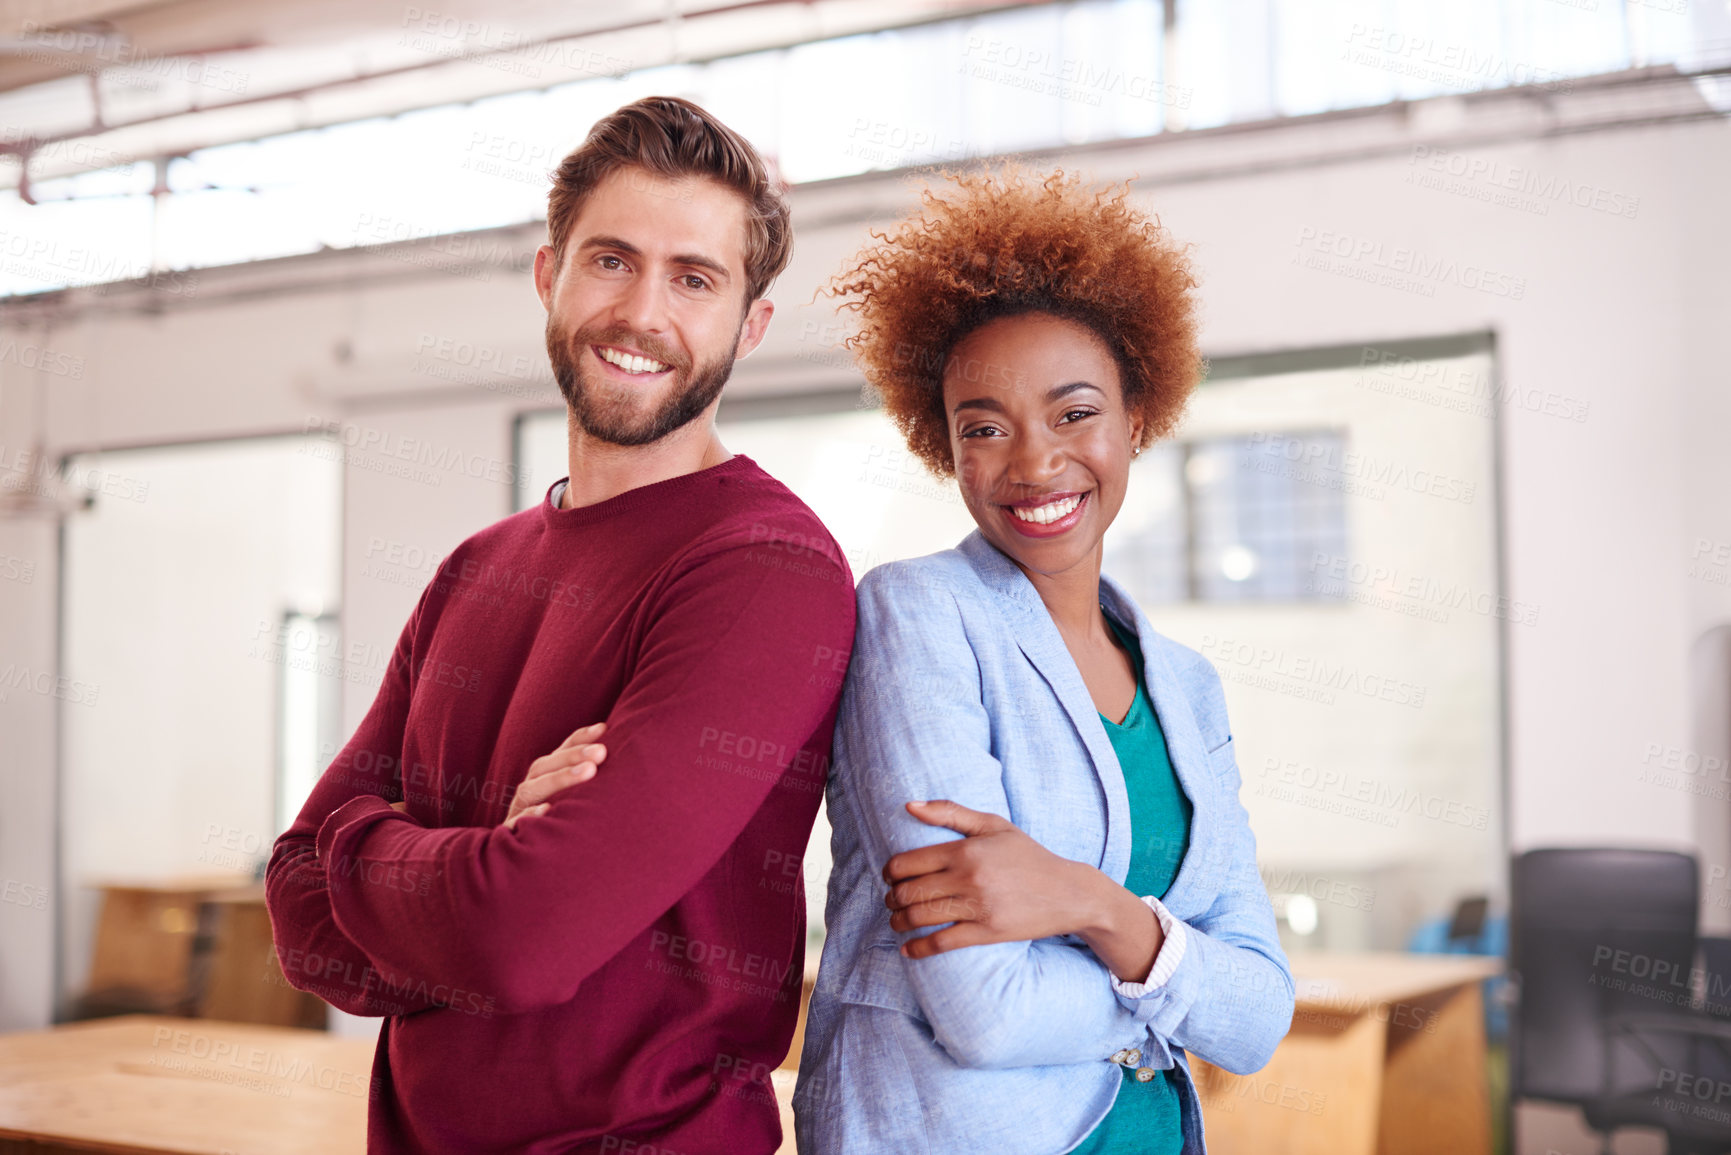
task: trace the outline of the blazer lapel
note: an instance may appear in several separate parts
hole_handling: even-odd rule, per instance
[[[1128,797],[1121,768],[1083,679],[1046,607],[1024,574],[976,530],[958,546],[984,583],[995,592],[1019,648],[1051,688],[1089,754],[1093,771],[1106,799],[1106,838],[1097,867],[1121,884],[1127,874],[1131,847]]]
[[[1114,580],[1102,574],[1102,596],[1120,617],[1134,620],[1144,659],[1144,674],[1149,697],[1164,736],[1175,775],[1193,808],[1189,840],[1177,875],[1162,902],[1179,918],[1193,917],[1203,909],[1197,899],[1210,893],[1210,883],[1202,878],[1216,849],[1215,795],[1210,760],[1186,694],[1166,656],[1166,639],[1157,633],[1135,602]]]

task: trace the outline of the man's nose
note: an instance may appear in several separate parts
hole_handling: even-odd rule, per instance
[[[665,288],[657,278],[640,274],[632,278],[615,301],[612,312],[615,320],[633,331],[660,335],[665,331],[668,323]]]

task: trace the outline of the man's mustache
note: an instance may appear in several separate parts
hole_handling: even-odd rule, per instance
[[[614,326],[605,328],[588,328],[575,331],[570,338],[570,346],[574,355],[583,347],[591,345],[609,345],[631,349],[645,356],[668,365],[682,372],[690,369],[689,359],[657,338],[622,327]]]

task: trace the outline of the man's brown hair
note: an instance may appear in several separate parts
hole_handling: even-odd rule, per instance
[[[556,262],[561,261],[567,237],[584,201],[599,182],[621,168],[636,166],[666,178],[705,177],[736,191],[746,201],[746,302],[761,298],[788,263],[792,245],[790,210],[766,162],[749,142],[698,105],[678,97],[650,96],[626,105],[594,124],[583,143],[563,159],[555,173],[548,204],[549,241]]]

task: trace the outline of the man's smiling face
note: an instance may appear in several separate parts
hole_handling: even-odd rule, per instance
[[[548,249],[538,255],[535,282],[548,311],[546,341],[554,375],[578,425],[593,438],[616,445],[642,445],[655,442],[690,423],[714,405],[735,361],[760,341],[771,311],[768,301],[746,302],[746,203],[737,193],[714,181],[699,177],[667,178],[638,167],[625,167],[605,176],[588,195],[566,238],[562,258],[555,264]]]

